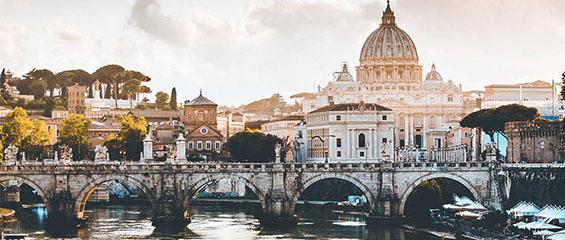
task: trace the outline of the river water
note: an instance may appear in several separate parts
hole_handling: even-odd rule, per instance
[[[43,208],[36,208],[23,210],[18,213],[18,222],[0,225],[3,231],[22,233],[27,233],[33,239],[53,239],[59,237],[79,239],[369,239],[398,240],[429,239],[431,238],[399,228],[378,228],[366,226],[362,217],[327,212],[321,213],[297,209],[299,220],[298,226],[290,230],[263,230],[254,214],[258,210],[254,207],[246,206],[193,205],[191,211],[192,221],[184,231],[162,233],[155,230],[150,221],[151,209],[145,206],[98,206],[87,210],[89,222],[87,227],[72,232],[44,230],[44,223],[46,216]]]

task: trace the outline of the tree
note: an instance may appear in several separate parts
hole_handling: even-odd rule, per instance
[[[138,93],[141,91],[141,83],[139,80],[135,79],[128,79],[124,84],[122,88],[124,94],[126,94],[128,101],[129,99],[130,105],[130,109],[133,109],[133,101],[137,94]]]
[[[269,162],[274,160],[275,154],[275,144],[280,141],[277,137],[269,134],[268,135],[258,132],[249,132],[245,131],[236,134],[231,137],[225,145],[231,156],[231,161],[242,162]]]
[[[0,74],[0,88],[4,88],[4,86],[6,79],[5,69],[3,68]]]
[[[65,144],[71,147],[73,151],[73,156],[74,160],[80,160],[84,159],[89,147],[88,142],[88,130],[91,124],[91,120],[87,118],[80,114],[72,114],[61,122],[60,129],[59,144]]]
[[[112,134],[110,134],[106,136],[106,140],[105,141],[104,146],[106,146],[108,150],[109,158],[112,160],[121,160],[122,158],[122,154],[121,154],[123,147],[123,143],[120,137],[116,135]]]
[[[46,145],[47,146],[52,136],[52,132],[48,131],[45,122],[38,120],[31,120],[28,116],[27,112],[22,107],[17,107],[7,114],[1,128],[1,137],[4,147],[12,144],[20,148],[22,152],[27,152],[30,158],[39,157],[39,156]]]
[[[169,95],[166,93],[162,91],[158,91],[155,96],[156,100],[155,99],[156,107],[159,109],[165,110],[168,109]]]
[[[174,86],[171,91],[170,100],[169,105],[171,110],[176,110],[178,109],[177,98],[177,94],[176,89]]]
[[[494,133],[499,133],[505,137],[504,133],[505,123],[516,121],[530,121],[535,120],[540,116],[536,108],[531,108],[516,104],[512,104],[508,105],[504,105],[497,108],[484,109],[474,112],[468,115],[459,122],[462,127],[473,128],[478,128],[487,134],[494,143]]]
[[[125,156],[127,160],[140,160],[140,154],[143,149],[143,140],[147,131],[145,118],[141,117],[136,117],[131,115],[127,115],[119,118],[122,125],[119,136],[125,149]]]
[[[35,99],[39,99],[43,97],[44,96],[47,89],[46,83],[43,81],[34,81],[27,87],[29,88],[29,92],[28,93],[34,96]]]
[[[128,94],[120,94],[120,86],[133,79],[137,80],[141,82],[147,82],[151,80],[149,77],[137,71],[125,70],[122,66],[111,64],[112,65],[107,65],[100,68],[93,73],[93,79],[96,79],[102,83],[104,83],[111,87],[113,97],[115,101],[115,107],[118,108],[117,100],[120,98],[124,99],[128,99]],[[137,93],[145,89],[137,89],[136,93]],[[109,92],[107,87],[106,98]],[[131,94],[129,96],[133,96],[136,94]]]

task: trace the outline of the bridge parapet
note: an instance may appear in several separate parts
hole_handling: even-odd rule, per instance
[[[212,173],[235,172],[251,172],[264,173],[284,171],[287,172],[364,172],[387,171],[413,171],[439,169],[449,170],[470,169],[479,169],[491,167],[492,163],[482,162],[408,162],[386,163],[284,163],[224,163],[202,162],[169,163],[119,162],[93,163],[95,162],[74,162],[70,164],[46,164],[38,162],[28,162],[20,165],[0,165],[0,174],[38,174],[53,173],[51,174],[64,173],[86,174],[93,173],[99,174],[112,173],[160,173],[164,172],[173,173]],[[503,168],[565,168],[565,164],[504,164]]]

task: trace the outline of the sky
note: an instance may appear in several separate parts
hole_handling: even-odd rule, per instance
[[[387,1],[351,0],[141,0],[49,0],[0,0],[0,68],[8,68],[17,75],[22,75],[34,68],[47,68],[56,72],[79,68],[91,72],[106,64],[118,64],[130,69],[141,71],[152,78],[149,84],[154,93],[161,90],[168,92],[176,86],[179,101],[197,97],[200,88],[206,96],[220,105],[238,105],[279,93],[287,98],[293,94],[306,91],[314,92],[318,84],[324,86],[345,61],[352,67],[358,64],[359,53],[367,36],[378,27]],[[434,61],[444,80],[450,79],[461,84],[465,90],[480,89],[489,84],[506,84],[538,80],[559,81],[565,65],[565,0],[499,0],[495,1],[473,0],[393,0],[391,4],[398,25],[411,36],[416,46],[425,75]]]

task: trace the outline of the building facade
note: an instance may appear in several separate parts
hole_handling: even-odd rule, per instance
[[[75,84],[75,85],[67,87],[67,109],[72,113],[79,113],[83,114],[86,109],[85,101],[86,97],[85,95],[86,91],[86,87],[78,84]]]
[[[183,121],[185,128],[185,137],[187,144],[188,153],[198,154],[198,157],[203,159],[212,160],[219,157],[219,154],[222,149],[224,137],[221,132],[217,128],[217,109],[218,105],[210,100],[203,96],[201,91],[199,96],[190,101],[185,101],[183,112]]]
[[[394,145],[404,148],[406,147],[424,149],[431,149],[435,147],[436,140],[434,135],[439,131],[449,131],[449,122],[458,121],[472,111],[476,103],[468,99],[469,95],[465,95],[460,85],[456,85],[452,80],[445,81],[434,64],[424,78],[423,73],[424,68],[420,64],[416,46],[408,34],[397,26],[394,13],[388,5],[382,16],[380,26],[368,36],[360,52],[359,65],[355,68],[356,80],[349,72],[347,65],[342,65],[342,70],[334,74],[334,79],[328,83],[326,87],[318,87],[318,91],[310,95],[304,95],[302,102],[304,112],[310,112],[331,104],[343,104],[364,102],[384,106],[391,109],[394,113]],[[462,142],[460,140],[450,142]],[[454,134],[443,134],[449,136]]]
[[[557,161],[563,161],[564,157],[561,152],[564,150],[562,144],[563,144],[562,121],[520,121],[518,122],[510,122],[505,124],[505,133],[508,139],[507,158],[508,162],[522,163],[551,163]]]
[[[293,140],[295,133],[295,128],[297,124],[301,122],[304,116],[300,115],[293,115],[291,116],[287,116],[276,119],[266,122],[261,125],[261,131],[265,134],[270,134],[282,139],[288,138],[292,146],[293,144]],[[294,159],[293,151],[288,151],[284,159],[289,161]]]
[[[548,82],[538,80],[530,83],[510,84],[496,84],[485,86],[484,98],[481,105],[482,109],[491,108],[495,108],[503,105],[514,104],[520,104],[529,107],[537,108],[542,116],[561,116],[563,119],[563,114],[560,110],[561,102],[559,98],[559,94],[556,94],[554,86]]]
[[[375,104],[367,104],[362,102],[355,104],[332,104],[308,113],[303,120],[295,127],[295,141],[294,145],[295,161],[302,162],[334,162],[367,161],[375,162],[392,160],[394,149],[394,129],[395,115],[391,109]]]
[[[227,142],[229,138],[237,133],[245,131],[245,120],[244,115],[238,112],[234,113],[227,111],[229,112],[222,112],[218,114],[217,119],[217,124],[218,128],[224,137],[224,142]]]

